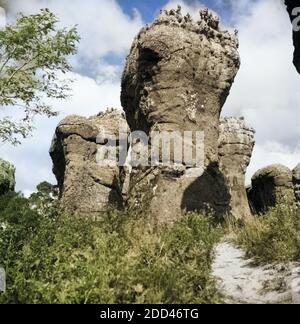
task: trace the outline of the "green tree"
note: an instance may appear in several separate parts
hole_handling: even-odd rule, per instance
[[[47,9],[43,9],[38,14],[27,16],[20,14],[17,18],[15,25],[9,25],[0,30],[0,104],[2,111],[5,107],[9,111],[14,108],[20,108],[22,112],[22,117],[15,119],[4,117],[0,118],[0,141],[7,142],[15,144],[19,143],[20,136],[24,138],[32,132],[33,126],[33,117],[37,115],[55,116],[57,114],[50,105],[46,104],[44,100],[46,98],[66,99],[69,94],[71,80],[61,76],[72,69],[68,61],[68,56],[76,53],[79,36],[76,27],[68,29],[57,29],[58,18],[51,12]]]
[[[47,216],[56,214],[58,207],[59,203],[58,202],[59,192],[58,187],[51,184],[45,181],[45,182],[40,183],[37,187],[37,191],[32,194],[29,199],[30,204],[32,209],[36,211],[41,215]]]

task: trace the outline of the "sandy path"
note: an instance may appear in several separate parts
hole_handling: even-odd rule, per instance
[[[246,260],[244,252],[240,249],[229,243],[223,242],[216,247],[215,258],[213,265],[213,274],[218,281],[219,287],[225,296],[228,302],[235,303],[266,304],[274,304],[291,303],[300,304],[300,264],[278,265],[258,266],[254,266],[250,260]]]

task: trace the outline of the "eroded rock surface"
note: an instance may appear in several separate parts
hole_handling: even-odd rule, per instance
[[[256,213],[262,213],[266,211],[271,207],[273,207],[277,204],[282,202],[293,201],[294,199],[294,194],[292,176],[292,171],[285,166],[279,164],[275,164],[258,170],[252,178],[252,186],[248,193],[249,200],[251,205],[253,209]]]
[[[191,211],[202,209],[206,207],[211,208],[221,215],[228,211],[230,198],[224,177],[218,167],[218,154],[219,120],[222,107],[229,93],[230,89],[240,65],[237,36],[220,29],[219,20],[206,10],[200,11],[200,19],[197,23],[191,19],[190,15],[182,16],[180,6],[177,10],[163,11],[151,26],[142,29],[134,41],[123,72],[121,98],[126,117],[131,130],[142,130],[149,134],[153,131],[180,131],[204,132],[204,172],[202,176],[186,177],[186,173],[190,172],[184,163],[176,170],[162,167],[146,168],[142,170],[133,170],[131,178],[131,190],[129,204],[140,205],[141,194],[150,200],[150,213],[160,221],[167,222],[176,220],[183,210]]]
[[[221,120],[220,126],[219,149],[219,153],[220,169],[224,175],[229,190],[230,198],[230,211],[235,219],[239,219],[251,216],[245,185],[245,174],[251,158],[253,149],[255,143],[254,138],[255,131],[249,126],[245,122],[243,118],[225,118]]]
[[[108,204],[122,204],[122,191],[120,177],[120,171],[118,165],[100,165],[97,161],[97,154],[99,154],[99,150],[109,143],[110,135],[114,135],[118,144],[119,139],[119,124],[124,122],[124,118],[121,112],[115,110],[111,110],[93,117],[87,118],[76,116],[70,116],[64,119],[57,127],[50,151],[53,162],[53,171],[57,179],[60,190],[61,199],[63,206],[70,210],[82,215],[96,215],[103,211],[107,210]],[[104,133],[103,138],[98,136]]]
[[[287,7],[287,10],[289,14],[290,18],[293,23],[293,40],[295,49],[294,54],[294,63],[298,72],[300,73],[300,30],[298,30],[299,27],[300,29],[300,20],[296,18],[299,17],[300,11],[300,10],[296,10],[296,8],[300,8],[300,1],[298,0],[285,0],[285,3]],[[296,19],[298,20],[296,22],[295,18]]]
[[[15,170],[14,166],[10,163],[1,159],[0,160],[0,195],[2,195],[11,191],[14,191],[15,187]]]

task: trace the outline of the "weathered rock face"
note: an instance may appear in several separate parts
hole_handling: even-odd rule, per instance
[[[300,31],[293,30],[293,38],[295,50],[294,53],[294,63],[298,72],[300,73]],[[300,15],[299,14],[299,10],[294,16],[293,14],[293,10],[298,7],[299,9],[300,5],[300,4],[299,0],[285,0],[285,4],[286,4],[289,15],[292,22],[298,17],[296,15]],[[298,22],[297,26],[300,26],[300,22]]]
[[[254,138],[255,131],[245,123],[242,118],[226,118],[221,120],[220,126],[219,149],[219,154],[220,168],[226,180],[226,183],[229,189],[230,199],[230,211],[235,219],[239,219],[251,216],[245,185],[245,174],[251,158],[253,149],[255,143]]]
[[[171,222],[177,219],[183,210],[191,211],[211,207],[220,215],[228,211],[229,203],[229,196],[225,180],[218,167],[218,154],[219,120],[221,109],[227,97],[240,64],[238,52],[238,41],[236,36],[220,29],[218,17],[213,17],[206,9],[200,12],[200,22],[193,22],[189,15],[182,16],[180,7],[176,10],[162,12],[152,25],[141,30],[134,42],[127,60],[122,80],[122,91],[121,98],[126,117],[131,130],[141,130],[149,134],[153,131],[161,132],[166,131],[204,131],[204,160],[205,169],[202,176],[187,177],[188,168],[183,164],[179,166],[177,170],[162,167],[146,168],[142,170],[134,170],[131,177],[129,205],[135,205],[140,203],[141,193],[149,199],[151,215],[164,222]]]
[[[0,160],[0,195],[2,195],[8,192],[13,191],[14,191],[15,187],[15,170],[14,166],[10,163],[1,159]]]
[[[56,176],[60,190],[61,199],[63,206],[70,210],[82,215],[96,215],[107,209],[108,204],[122,204],[122,199],[119,168],[117,164],[101,165],[97,162],[97,155],[105,146],[109,145],[110,137],[116,136],[117,145],[120,139],[119,128],[119,123],[124,122],[124,118],[120,111],[112,110],[90,118],[86,118],[77,116],[70,116],[63,120],[57,127],[50,151],[53,162],[53,171]],[[115,145],[112,141],[111,146]]]
[[[248,193],[249,200],[253,210],[257,213],[262,213],[268,210],[268,208],[273,207],[277,204],[281,202],[292,201],[294,200],[294,195],[292,177],[292,171],[288,168],[284,166],[279,164],[275,164],[262,169],[257,171],[252,178],[252,187]]]
[[[293,181],[294,191],[295,199],[297,203],[300,203],[300,162],[295,168],[293,171]]]
[[[218,157],[217,146],[219,131],[219,118],[222,107],[228,95],[235,76],[239,68],[240,62],[238,51],[238,41],[236,36],[220,30],[218,18],[214,18],[205,10],[200,13],[202,19],[198,22],[193,22],[189,15],[183,17],[179,10],[163,11],[150,27],[143,28],[134,41],[123,73],[121,97],[127,120],[131,130],[142,130],[148,133],[152,130],[205,131],[206,164],[217,161]]]

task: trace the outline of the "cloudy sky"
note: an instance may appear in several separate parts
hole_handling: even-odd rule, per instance
[[[60,111],[59,117],[51,119],[43,118],[36,119],[36,129],[32,137],[16,147],[0,143],[0,157],[13,162],[17,168],[17,188],[27,194],[33,191],[38,183],[45,180],[56,183],[51,171],[52,166],[48,151],[56,125],[67,114],[93,115],[108,107],[116,107],[121,109],[120,100],[120,78],[125,58],[134,36],[144,24],[152,21],[162,7],[180,4],[194,16],[202,5],[210,7],[220,15],[224,25],[239,30],[242,65],[222,114],[228,116],[243,116],[256,130],[256,146],[247,177],[247,182],[257,169],[272,163],[282,163],[292,168],[300,161],[300,78],[292,64],[293,49],[292,45],[291,26],[281,0],[204,0],[200,1],[132,0],[8,0],[10,17],[21,11],[27,14],[36,12],[41,8],[48,7],[60,17],[62,25],[67,26],[77,24],[82,38],[77,56],[71,59],[74,69],[70,76],[75,79],[72,99],[67,102],[52,102],[56,110]]]

